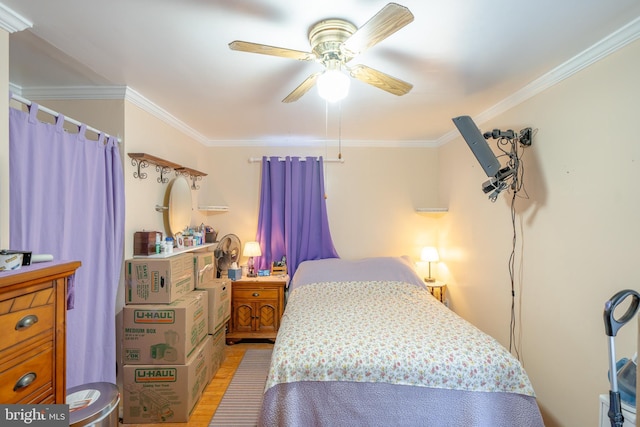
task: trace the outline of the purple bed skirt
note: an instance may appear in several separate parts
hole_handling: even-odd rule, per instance
[[[306,426],[351,426],[411,426],[520,427],[544,427],[540,412],[535,398],[515,393],[493,392],[476,392],[378,383],[330,382],[301,382],[280,384],[266,390],[258,425],[263,427]]]

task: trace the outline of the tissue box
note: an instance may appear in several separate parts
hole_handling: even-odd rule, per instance
[[[242,271],[239,267],[238,269],[228,269],[228,278],[232,280],[239,280],[242,276]]]

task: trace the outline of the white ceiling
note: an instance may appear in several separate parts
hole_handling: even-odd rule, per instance
[[[350,143],[421,144],[436,141],[453,132],[452,117],[464,114],[482,118],[507,102],[515,103],[530,91],[541,90],[545,84],[561,79],[553,70],[582,53],[581,59],[570,64],[574,70],[594,55],[583,53],[597,45],[596,56],[619,42],[638,38],[639,0],[546,0],[526,1],[500,0],[400,0],[416,16],[414,21],[353,60],[414,84],[412,92],[400,98],[353,79],[349,96],[339,105],[326,106],[313,89],[295,103],[285,104],[280,101],[312,73],[321,69],[319,64],[229,50],[228,43],[236,39],[306,51],[310,49],[306,33],[315,22],[328,18],[343,18],[360,27],[388,2],[384,0],[330,0],[316,1],[284,0],[0,0],[0,4],[33,24],[31,28],[10,34],[10,83],[26,92],[76,93],[127,87],[176,120],[207,144],[311,143],[339,137]],[[599,42],[624,27],[623,34],[604,44]]]

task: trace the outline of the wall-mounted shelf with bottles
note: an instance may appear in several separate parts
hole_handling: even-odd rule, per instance
[[[158,254],[144,255],[134,255],[133,258],[161,258],[159,259],[167,258],[181,254],[189,252],[194,252],[198,251],[203,250],[211,251],[213,246],[217,245],[217,241],[213,243],[207,243],[200,245],[193,246],[181,248],[176,248],[171,252],[163,252]]]

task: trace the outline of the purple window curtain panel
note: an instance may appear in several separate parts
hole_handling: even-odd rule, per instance
[[[64,118],[61,114],[53,125],[36,120],[38,105],[33,103],[28,113],[10,108],[9,134],[10,140],[10,249],[31,251],[35,254],[52,254],[55,260],[80,260],[82,265],[75,274],[71,302],[74,308],[67,311],[67,388],[92,382],[116,382],[115,304],[122,264],[124,231],[124,190],[122,166],[117,140],[100,135],[97,142],[85,138],[86,125],[81,125],[78,134],[63,131]]]
[[[315,259],[338,258],[331,236],[328,221],[324,189],[323,158],[308,157],[304,159],[296,157],[286,157],[283,161],[276,157],[263,157],[262,162],[261,195],[257,235],[256,239],[260,244],[263,255],[255,260],[259,269],[269,269],[273,261],[278,261],[286,254],[288,274],[292,277],[297,267],[302,261]]]

